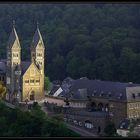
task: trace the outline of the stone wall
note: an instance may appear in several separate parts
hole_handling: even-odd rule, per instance
[[[88,116],[74,115],[68,114],[64,114],[64,121],[72,125],[79,127],[95,134],[98,133],[99,128],[100,126],[100,134],[104,134],[104,130],[107,125],[109,120],[108,119],[107,117],[98,117],[90,116],[86,115]]]
[[[67,103],[64,102],[64,98],[51,97],[47,96],[46,96],[45,100],[47,101],[45,102],[52,103],[53,103],[57,105],[58,106],[63,106]]]
[[[127,118],[127,103],[126,102],[112,101],[114,100],[110,101],[110,107],[109,111],[110,115],[110,119],[113,123],[114,121],[114,123],[117,129],[119,126],[120,122],[126,118]]]

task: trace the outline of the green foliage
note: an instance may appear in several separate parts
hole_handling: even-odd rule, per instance
[[[44,87],[46,91],[47,89],[47,92],[50,88],[50,82],[49,77],[45,77],[44,82]]]
[[[15,137],[45,137],[52,136],[50,137],[61,136],[80,136],[74,132],[73,132],[66,127],[60,119],[56,119],[59,118],[61,117],[52,118],[52,119],[47,116],[46,115],[41,109],[39,105],[37,104],[34,105],[30,112],[28,111],[24,112],[18,108],[14,109],[11,109],[5,106],[4,103],[0,102],[0,127],[0,136]]]
[[[30,54],[29,52],[32,39],[36,26],[36,21],[39,21],[39,27],[46,47],[45,52],[45,73],[50,79],[50,81],[55,80],[62,80],[66,77],[69,76],[73,78],[87,77],[90,79],[95,79],[108,80],[128,82],[132,81],[135,82],[140,82],[140,63],[139,65],[140,57],[140,12],[140,8],[139,4],[78,4],[11,4],[1,4],[0,7],[1,18],[0,19],[0,29],[1,37],[0,42],[1,46],[0,51],[0,58],[6,58],[6,43],[10,33],[12,25],[12,20],[15,19],[16,21],[16,28],[20,39],[20,43],[22,48],[22,60],[30,60]],[[47,89],[47,86],[44,87]]]
[[[52,117],[52,118],[59,121],[63,121],[63,115],[61,114],[53,116]]]
[[[112,122],[108,122],[110,123],[105,127],[104,132],[105,132],[107,136],[112,136],[116,135],[116,130],[115,126]]]

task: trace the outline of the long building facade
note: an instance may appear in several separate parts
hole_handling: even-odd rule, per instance
[[[22,61],[21,58],[21,48],[19,38],[16,31],[15,26],[14,24],[7,45],[7,59],[5,60],[1,60],[0,63],[0,80],[4,82],[7,90],[5,95],[5,99],[11,102],[18,101],[18,102],[22,101],[39,100],[43,98],[44,98],[44,51],[45,49],[42,37],[39,29],[38,26],[33,37],[33,40],[30,47],[31,59],[30,61]]]
[[[75,80],[70,78],[66,78],[58,88],[53,91],[53,88],[52,91],[54,92],[50,92],[50,97],[51,95],[53,99],[57,92],[57,97],[60,97],[68,100],[69,101],[69,105],[67,109],[67,111],[65,115],[65,119],[69,122],[75,124],[74,121],[78,123],[86,124],[86,121],[88,121],[92,124],[89,125],[97,126],[96,129],[97,129],[99,125],[102,129],[102,132],[109,121],[114,123],[116,128],[118,128],[120,124],[121,121],[127,119],[140,119],[140,84],[135,84],[131,82],[127,83],[116,82],[108,81],[94,80],[90,80],[86,78],[83,78]],[[91,126],[91,131],[94,130]],[[80,127],[84,127],[86,126],[82,126]]]

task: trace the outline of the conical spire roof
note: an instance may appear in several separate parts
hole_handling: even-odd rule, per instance
[[[19,48],[20,46],[19,40],[15,27],[15,22],[13,20],[13,26],[9,39],[7,44],[8,48],[12,48],[13,45],[15,41],[17,41]]]
[[[44,45],[42,37],[39,29],[39,28],[37,23],[37,28],[35,33],[33,37],[31,48],[36,48],[39,42],[40,41],[41,41],[43,48],[44,46]]]

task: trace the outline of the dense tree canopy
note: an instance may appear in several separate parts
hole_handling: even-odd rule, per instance
[[[8,39],[12,24],[12,20],[15,19],[16,23],[16,28],[20,39],[22,50],[22,60],[30,59],[29,51],[33,35],[35,31],[36,25],[36,21],[39,21],[39,25],[43,38],[46,47],[45,56],[45,74],[49,77],[51,81],[56,79],[63,80],[66,76],[70,76],[73,78],[87,77],[90,79],[95,79],[119,81],[128,82],[130,81],[135,82],[140,82],[140,4],[129,4],[125,3],[121,4],[97,3],[99,4],[94,3],[90,4],[11,4],[0,4],[0,16],[1,14],[0,23],[0,45],[1,43],[0,52],[0,58],[6,58],[6,43]]]
[[[58,136],[63,137],[79,137],[80,135],[68,129],[64,123],[62,121],[55,118],[51,118],[47,116],[46,115],[41,109],[40,106],[36,105],[29,111],[22,111],[22,110],[18,108],[14,109],[11,109],[6,106],[0,101],[0,127],[0,137],[4,136],[5,137],[60,137]]]

